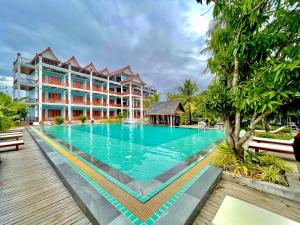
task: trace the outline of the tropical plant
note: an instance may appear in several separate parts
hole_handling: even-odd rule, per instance
[[[14,100],[9,96],[3,93],[0,93],[0,131],[3,132],[10,128],[14,126],[16,120],[26,117],[27,113],[25,105],[20,103],[25,99]]]
[[[118,119],[123,119],[128,117],[128,115],[127,111],[125,111],[118,113],[117,116]]]
[[[177,99],[180,100],[186,110],[187,110],[189,118],[189,122],[191,125],[192,121],[192,114],[195,108],[196,95],[199,89],[197,84],[192,82],[190,79],[186,79],[188,80],[185,80],[182,86],[178,87],[178,92]]]
[[[82,124],[84,124],[87,118],[85,115],[80,115],[79,117],[79,121],[80,120]]]
[[[60,125],[64,123],[64,118],[60,116],[56,117],[54,120],[55,124]]]
[[[147,98],[144,100],[144,108],[146,109],[148,108],[154,104],[159,102],[160,100],[160,95],[159,93],[156,93],[152,94]]]
[[[299,76],[300,58],[299,25],[300,21],[299,12],[300,4],[295,0],[249,0],[215,1],[207,0],[206,3],[214,3],[213,15],[214,19],[211,24],[211,28],[208,33],[208,48],[201,53],[210,52],[211,56],[208,60],[208,69],[216,76],[206,92],[205,105],[210,112],[215,113],[225,121],[225,136],[226,142],[242,160],[245,152],[242,146],[252,134],[257,124],[272,113],[277,111],[282,106],[288,104],[289,100],[295,96],[299,96],[300,82]],[[248,131],[241,137],[240,132],[244,127]],[[196,0],[201,3],[201,0]]]
[[[285,161],[274,156],[266,155],[245,150],[244,153],[243,160],[237,156],[234,150],[229,146],[225,144],[217,145],[218,154],[215,158],[212,163],[216,166],[222,169],[231,173],[235,176],[243,176],[251,178],[270,182],[284,185],[288,185],[286,177],[286,173],[292,170],[291,166],[288,165]]]

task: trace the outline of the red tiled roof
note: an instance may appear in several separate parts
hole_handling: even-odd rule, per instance
[[[90,64],[86,65],[83,69],[87,70],[91,70],[93,72],[97,72],[96,68],[95,67],[92,62]]]
[[[138,83],[144,85],[145,85],[144,81],[140,78],[139,74],[135,74],[137,75],[128,76],[128,78],[123,81],[120,82],[122,83],[126,83],[131,82]]]
[[[47,52],[48,52],[53,55],[54,59],[55,60],[59,62],[61,61],[56,57],[56,56],[50,47],[49,47],[43,51],[42,52],[38,54],[40,56]]]
[[[81,67],[78,62],[74,56],[73,55],[70,59],[63,63],[66,64],[67,64],[71,62],[72,60],[76,65],[77,63],[76,67],[82,68]]]
[[[105,67],[105,68],[97,72],[100,74],[105,75],[107,75],[103,73],[108,72],[106,73],[110,74],[109,70]]]
[[[126,66],[121,68],[117,70],[112,72],[111,75],[112,76],[119,75],[123,73],[126,73],[128,75],[134,75],[131,69],[130,65],[128,65]],[[129,70],[129,73],[124,71]]]

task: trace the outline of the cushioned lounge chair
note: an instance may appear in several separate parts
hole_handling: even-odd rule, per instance
[[[2,148],[16,146],[16,150],[18,151],[19,150],[19,146],[22,145],[24,145],[24,141],[22,140],[18,140],[14,141],[10,141],[0,142],[0,148]]]
[[[285,145],[279,144],[261,143],[256,142],[252,141],[249,145],[249,148],[251,148],[255,150],[255,152],[259,152],[259,150],[263,150],[272,152],[288,154],[294,155],[294,152],[292,146]]]
[[[259,143],[263,143],[278,144],[292,146],[293,144],[293,139],[289,140],[281,140],[277,139],[267,138],[254,137],[252,140]]]
[[[226,196],[212,222],[213,225],[272,225],[300,225],[296,222],[284,217],[254,205],[241,200],[230,196]]]

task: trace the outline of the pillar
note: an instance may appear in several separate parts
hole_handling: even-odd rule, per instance
[[[38,71],[38,93],[39,97],[38,98],[38,112],[39,122],[43,121],[42,120],[42,56],[39,56]]]
[[[110,116],[110,98],[109,94],[110,86],[109,77],[108,75],[107,82],[107,116],[108,120]]]
[[[90,120],[93,120],[93,96],[92,89],[93,85],[92,82],[93,78],[93,74],[91,70],[90,75],[90,93],[89,91],[90,99]]]
[[[140,118],[143,119],[144,118],[143,107],[143,86],[141,86],[141,91],[140,106]]]
[[[71,84],[72,86],[71,81],[71,66],[69,63],[68,68],[68,85],[69,83],[68,88],[68,116],[70,122],[72,119],[71,104]]]
[[[133,112],[132,97],[132,85],[130,82],[129,87],[129,118],[132,119],[133,117]]]

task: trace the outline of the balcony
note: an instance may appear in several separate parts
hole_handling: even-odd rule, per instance
[[[30,104],[38,102],[38,99],[34,98],[27,98],[23,100],[22,103],[26,104]]]
[[[72,84],[72,88],[75,88],[84,90],[85,89],[83,85],[76,84]]]
[[[121,95],[121,92],[117,92],[110,90],[109,92],[110,94]]]
[[[56,103],[65,104],[66,101],[61,99],[51,99],[53,98],[44,99],[43,97],[42,102],[45,103]]]
[[[73,104],[84,105],[88,104],[86,102],[73,100],[72,103]]]
[[[102,92],[103,93],[107,93],[107,90],[105,89],[103,89],[99,87],[93,86],[93,91]]]
[[[106,103],[102,103],[97,101],[93,101],[93,105],[98,106],[107,106],[107,104]]]
[[[42,81],[43,83],[57,85],[61,86],[65,86],[65,83],[61,80],[46,80],[44,76],[42,79]]]
[[[20,83],[33,85],[38,81],[31,78],[20,78]]]
[[[122,105],[121,104],[111,103],[110,102],[110,106],[117,107],[122,107]]]
[[[141,96],[141,93],[139,92],[133,91],[132,94],[135,95]]]

